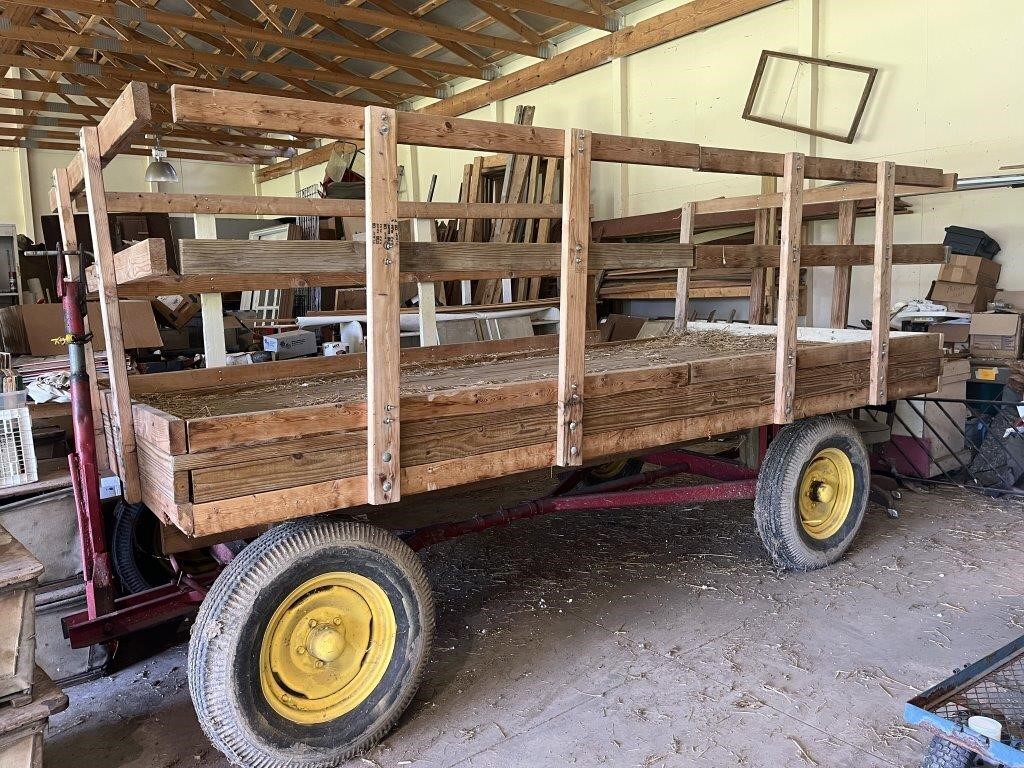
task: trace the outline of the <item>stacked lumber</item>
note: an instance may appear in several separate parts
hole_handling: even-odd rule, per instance
[[[505,154],[501,155],[478,156],[464,166],[459,201],[465,202],[506,203],[557,203],[557,190],[561,164],[560,158],[547,158],[524,155]],[[553,219],[463,219],[443,222],[438,226],[438,242],[552,243]],[[468,286],[450,283],[445,286],[446,303],[485,305],[511,301],[524,301],[540,299],[542,290],[542,277],[472,280]],[[519,105],[513,122],[517,125],[532,125],[536,107]],[[471,301],[464,300],[471,295]]]

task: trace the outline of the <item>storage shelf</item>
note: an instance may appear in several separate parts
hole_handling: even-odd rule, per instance
[[[55,459],[47,459],[38,461],[38,478],[37,482],[4,488],[0,488],[0,500],[8,499],[25,495],[36,494],[67,488],[71,486],[71,479],[67,456]]]

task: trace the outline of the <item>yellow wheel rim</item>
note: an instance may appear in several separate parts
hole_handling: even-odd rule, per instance
[[[836,534],[846,522],[853,504],[855,482],[853,466],[848,456],[838,448],[825,448],[816,454],[805,468],[801,479],[799,493],[799,509],[803,530],[811,537],[817,540],[825,540]]]
[[[381,587],[366,577],[348,572],[329,572],[304,582],[283,600],[274,613],[264,634],[260,652],[260,684],[266,700],[278,714],[296,723],[310,725],[331,721],[351,711],[368,698],[384,676],[393,654],[396,642],[396,618],[389,599]]]
[[[627,466],[628,458],[620,460],[609,462],[596,466],[591,469],[591,474],[594,478],[602,480],[608,480],[617,477]]]

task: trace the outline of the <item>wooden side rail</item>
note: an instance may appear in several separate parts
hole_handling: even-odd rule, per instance
[[[356,141],[364,139],[363,112],[357,107],[281,97],[260,97],[223,90],[174,85],[171,89],[172,111],[175,123],[251,129]],[[554,157],[562,154],[563,130],[403,112],[397,128],[397,142],[412,145]],[[708,147],[693,143],[592,134],[592,161],[676,167],[710,172],[783,176],[783,154]],[[875,182],[875,163],[813,156],[805,161],[805,178],[846,181]],[[945,181],[942,170],[902,165],[896,169],[897,183],[930,187],[942,186]]]
[[[115,255],[115,271],[121,297],[139,297],[349,284],[362,285],[365,281],[365,243],[346,241],[181,240],[179,248],[181,274],[172,274],[167,268],[162,241],[146,241]],[[560,243],[435,243],[401,242],[400,283],[550,276],[560,275]],[[692,245],[688,243],[590,243],[587,270],[591,274],[610,269],[676,269],[765,268],[779,266],[780,246],[747,245]],[[808,245],[802,248],[802,266],[836,266],[842,268],[875,263],[873,245]],[[937,264],[947,261],[947,249],[942,245],[893,245],[892,264]],[[89,290],[94,291],[97,285],[90,279]]]
[[[161,193],[134,193],[112,192],[107,194],[108,213],[164,213],[230,215],[311,216],[364,217],[366,207],[364,200],[352,200],[321,198],[266,197],[231,195],[200,195]],[[424,219],[561,218],[561,208],[559,204],[446,203],[398,201],[398,219]]]

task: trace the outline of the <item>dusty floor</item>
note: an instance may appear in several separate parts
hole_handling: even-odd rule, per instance
[[[873,507],[856,545],[844,562],[811,574],[776,573],[763,555],[748,503],[541,518],[435,547],[425,555],[439,606],[438,637],[426,683],[394,733],[353,766],[669,766],[912,766],[920,763],[921,738],[902,724],[902,705],[913,693],[1024,632],[1024,571],[1020,559],[1024,505],[961,493],[905,493],[898,522]],[[45,762],[46,768],[223,766],[228,763],[204,740],[191,710],[183,668],[186,648],[181,644],[147,661],[70,690],[71,709],[52,721]],[[509,491],[475,494],[475,510],[509,497]]]

